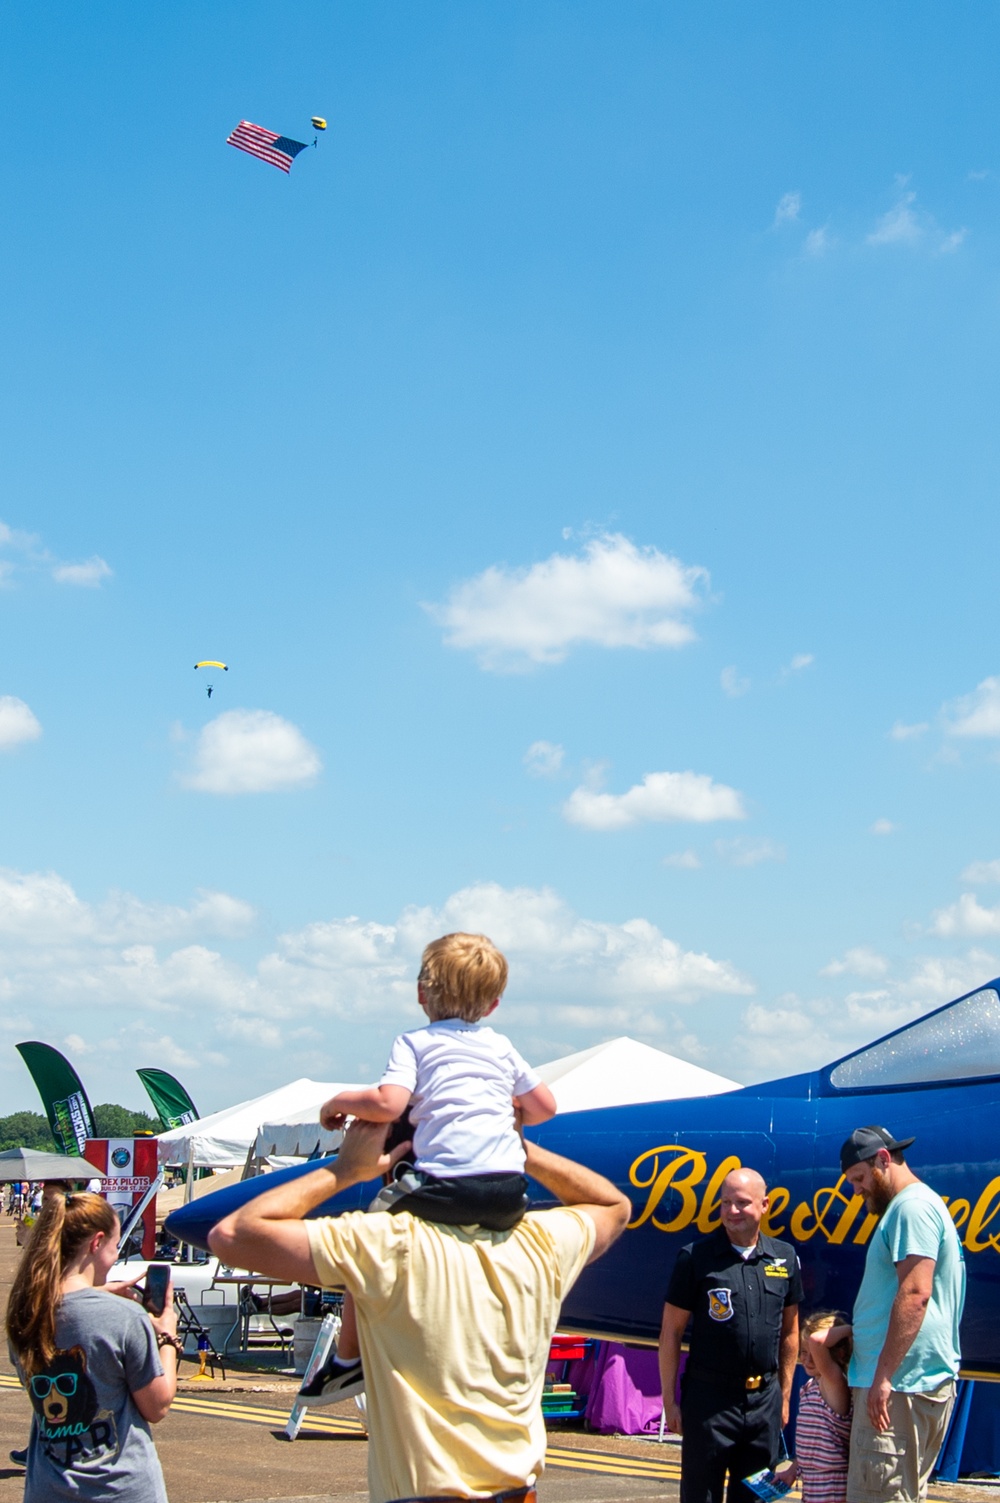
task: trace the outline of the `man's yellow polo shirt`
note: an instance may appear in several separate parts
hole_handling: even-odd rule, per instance
[[[428,1495],[482,1495],[534,1482],[543,1468],[546,1445],[541,1396],[550,1343],[564,1299],[592,1252],[596,1228],[587,1213],[562,1208],[528,1213],[514,1230],[503,1233],[431,1224],[404,1213],[354,1213],[306,1222],[313,1261],[322,1286],[348,1289],[356,1300],[370,1424],[369,1481],[371,1503]]]

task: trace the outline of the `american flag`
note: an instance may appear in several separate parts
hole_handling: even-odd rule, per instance
[[[306,143],[296,141],[245,120],[241,121],[227,139],[227,144],[253,155],[289,174],[294,159],[301,150],[306,149]]]

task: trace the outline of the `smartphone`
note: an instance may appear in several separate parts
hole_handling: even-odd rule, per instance
[[[142,1299],[143,1307],[151,1314],[158,1317],[164,1311],[171,1274],[170,1268],[167,1264],[151,1263],[147,1269]]]

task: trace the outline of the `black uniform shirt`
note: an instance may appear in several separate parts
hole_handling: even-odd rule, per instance
[[[676,1258],[665,1301],[692,1314],[688,1371],[694,1376],[743,1382],[747,1376],[769,1374],[777,1369],[784,1308],[801,1303],[803,1295],[798,1258],[793,1245],[760,1234],[755,1249],[745,1260],[731,1243],[722,1226],[709,1236],[684,1247]]]

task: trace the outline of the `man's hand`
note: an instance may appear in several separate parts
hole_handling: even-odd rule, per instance
[[[318,1280],[312,1258],[304,1218],[319,1205],[353,1185],[375,1180],[390,1171],[411,1145],[402,1143],[389,1154],[383,1151],[389,1124],[355,1120],[347,1131],[338,1158],[325,1161],[322,1167],[263,1191],[215,1225],[208,1238],[211,1251],[229,1266],[245,1268],[293,1283],[316,1284]]]
[[[876,1378],[868,1392],[867,1405],[869,1419],[875,1431],[880,1433],[890,1429],[889,1400],[892,1390],[890,1381],[886,1378],[880,1379]]]
[[[342,1128],[348,1120],[347,1113],[331,1110],[329,1102],[322,1107],[320,1114],[320,1125],[324,1130],[333,1131]]]
[[[663,1410],[667,1429],[674,1434],[682,1435],[682,1420],[680,1407],[674,1400],[664,1401]]]
[[[390,1124],[354,1119],[346,1133],[336,1161],[336,1175],[339,1189],[350,1183],[365,1182],[390,1173],[398,1161],[403,1158],[412,1146],[411,1142],[403,1142],[387,1154],[383,1151]]]

